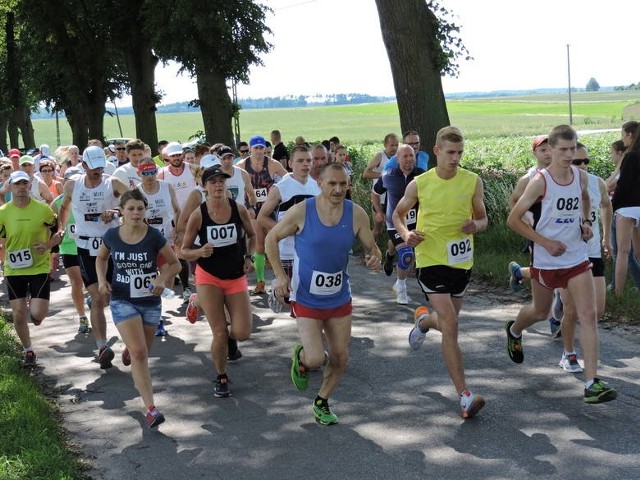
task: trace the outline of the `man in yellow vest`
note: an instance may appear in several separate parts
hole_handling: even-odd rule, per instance
[[[415,248],[417,276],[421,288],[431,305],[432,312],[425,306],[418,307],[415,312],[416,323],[409,335],[409,344],[414,349],[420,348],[430,327],[442,332],[442,349],[445,365],[459,396],[462,418],[474,417],[484,405],[484,398],[471,392],[466,385],[462,353],[458,341],[458,316],[470,278],[474,251],[473,235],[485,230],[488,222],[483,199],[483,185],[479,176],[459,166],[464,148],[462,132],[456,127],[450,126],[439,130],[434,151],[437,161],[436,167],[417,177],[409,183],[393,214],[393,222],[397,232],[408,245]],[[419,202],[416,230],[410,231],[406,226],[406,214]]]

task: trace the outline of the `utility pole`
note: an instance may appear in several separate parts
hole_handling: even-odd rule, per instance
[[[567,57],[568,79],[568,87],[569,109],[569,124],[573,126],[572,107],[572,95],[571,78],[570,55],[570,46],[571,45],[567,44]]]

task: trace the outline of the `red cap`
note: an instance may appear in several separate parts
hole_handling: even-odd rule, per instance
[[[16,148],[9,150],[9,156],[10,158],[17,157],[21,157],[21,153],[19,149],[14,149]]]
[[[535,137],[535,138],[532,144],[532,148],[534,151],[537,147],[546,142],[548,142],[548,136],[546,135],[542,135]]]

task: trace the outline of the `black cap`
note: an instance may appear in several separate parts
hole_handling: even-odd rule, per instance
[[[215,164],[217,165],[207,168],[204,172],[202,176],[202,183],[203,185],[211,178],[218,175],[224,176],[226,178],[231,178],[231,176],[223,171],[221,165]]]
[[[224,156],[229,155],[235,156],[233,151],[230,147],[226,146],[222,146],[216,151],[217,155],[219,158],[223,158]]]

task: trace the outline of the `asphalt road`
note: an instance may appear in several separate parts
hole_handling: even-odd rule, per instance
[[[310,408],[319,384],[320,373],[312,374],[309,391],[297,392],[289,378],[291,346],[298,340],[295,323],[286,313],[274,314],[267,308],[266,297],[253,297],[254,323],[252,338],[240,346],[244,357],[230,366],[232,398],[213,398],[214,371],[210,358],[211,331],[204,320],[192,325],[185,320],[181,299],[164,301],[169,335],[155,343],[150,360],[157,404],[168,420],[155,431],[146,429],[141,403],[128,370],[119,360],[123,346],[109,317],[108,331],[116,354],[113,369],[102,371],[94,360],[93,335],[79,335],[65,276],[52,293],[51,314],[40,327],[32,327],[33,343],[40,358],[35,374],[57,398],[71,439],[78,444],[93,467],[88,475],[100,480],[193,479],[456,479],[461,478],[494,479],[531,478],[640,479],[638,429],[640,408],[640,336],[636,330],[617,327],[601,328],[601,377],[619,390],[618,400],[597,406],[582,403],[583,376],[566,373],[558,367],[562,343],[551,338],[544,322],[524,333],[525,364],[515,365],[507,357],[504,321],[513,319],[524,297],[472,284],[460,320],[460,342],[464,353],[468,385],[488,402],[477,418],[465,421],[459,416],[457,398],[440,356],[440,333],[430,332],[420,351],[411,351],[406,342],[416,304],[409,307],[398,306],[390,289],[393,281],[382,273],[370,273],[354,258],[350,270],[355,303],[349,369],[330,403],[341,424],[329,427],[316,426]],[[416,301],[422,299],[415,281],[409,280],[409,295]]]

